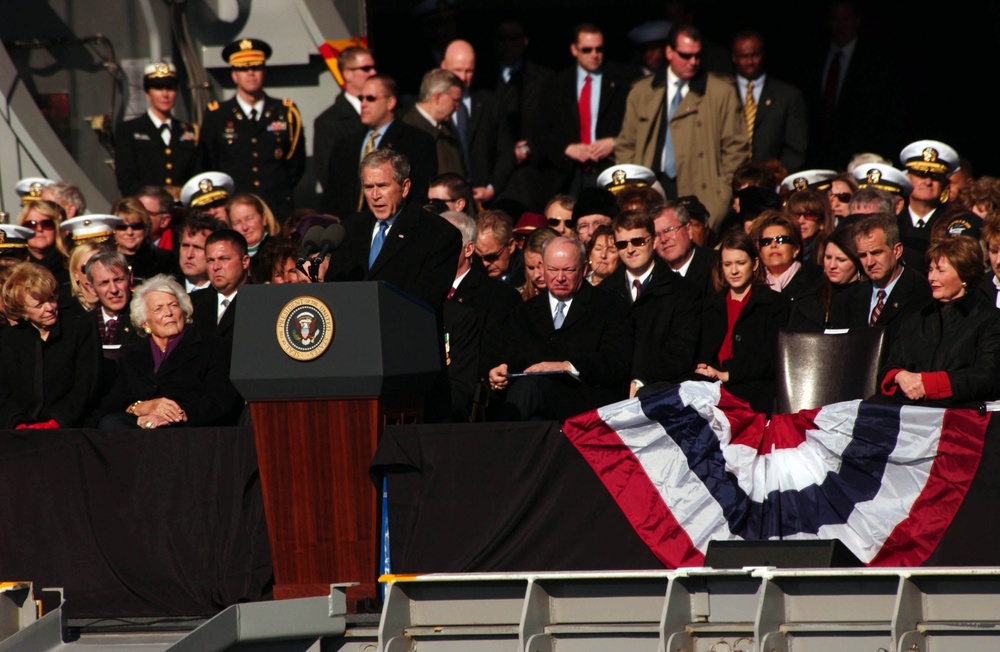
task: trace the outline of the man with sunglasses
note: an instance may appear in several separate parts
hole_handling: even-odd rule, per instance
[[[405,156],[410,164],[410,190],[408,196],[414,201],[422,204],[427,196],[430,179],[436,176],[437,160],[434,139],[429,135],[397,118],[398,93],[395,79],[386,75],[375,75],[367,80],[362,87],[360,120],[363,128],[343,135],[335,141],[328,164],[328,176],[324,183],[324,202],[333,214],[344,217],[357,213],[363,209],[361,180],[358,171],[361,160],[369,153],[378,149],[391,149]]]
[[[237,93],[232,99],[222,102],[210,102],[201,126],[199,139],[200,159],[199,169],[224,171],[234,179],[236,193],[255,193],[264,200],[279,220],[283,221],[294,209],[292,194],[305,170],[305,137],[300,113],[292,100],[272,98],[264,92],[265,63],[272,53],[271,47],[263,40],[244,38],[229,44],[222,51],[223,58],[229,65]]]
[[[726,214],[731,198],[730,179],[737,168],[750,154],[745,115],[732,81],[701,69],[702,36],[698,29],[690,25],[677,25],[671,31],[665,51],[668,64],[667,69],[637,82],[629,94],[624,121],[616,142],[615,157],[619,163],[637,163],[655,171],[669,199],[681,195],[696,195],[707,208],[711,219],[710,226],[715,229]]]
[[[316,178],[325,190],[330,190],[325,186],[328,182],[328,165],[335,141],[344,136],[364,129],[360,116],[362,94],[365,82],[378,73],[372,52],[367,48],[359,46],[352,46],[344,49],[337,56],[337,65],[343,80],[342,89],[333,104],[318,115],[314,122],[313,161]]]
[[[684,279],[673,273],[667,264],[655,255],[654,212],[637,210],[621,213],[614,221],[615,244],[621,264],[599,285],[622,296],[630,305],[629,313],[634,323],[635,344],[632,364],[630,396],[646,384],[658,382],[678,382],[694,370],[700,327],[698,291]]]
[[[475,248],[477,256],[488,275],[513,287],[520,287],[524,282],[524,263],[522,253],[517,247],[513,232],[513,219],[501,210],[487,210],[480,213],[476,220],[477,234]]]
[[[620,130],[631,78],[626,68],[607,64],[604,59],[605,44],[603,32],[596,25],[585,23],[574,28],[574,40],[569,49],[576,65],[554,75],[538,113],[538,126],[533,132],[535,143],[532,156],[547,186],[547,194],[564,191],[576,196],[582,188],[594,186],[598,175],[614,162],[615,138]]]
[[[899,215],[900,237],[904,247],[918,252],[921,258],[929,243],[931,230],[936,219],[943,211],[938,210],[948,198],[949,175],[953,172],[958,163],[958,152],[943,142],[931,140],[919,140],[908,145],[901,150],[899,158],[912,185],[907,206]]]

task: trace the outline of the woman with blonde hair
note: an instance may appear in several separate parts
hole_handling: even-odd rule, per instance
[[[99,301],[88,281],[84,269],[87,262],[97,253],[107,248],[94,242],[81,242],[74,247],[69,257],[70,287],[71,296],[77,300],[79,306],[86,312],[90,312],[97,306]]]
[[[151,217],[142,202],[134,196],[115,200],[110,213],[122,219],[122,223],[116,225],[115,240],[117,251],[125,257],[132,275],[133,283],[137,284],[159,273],[178,274],[178,265],[175,261],[171,252],[158,249],[148,238],[151,228]]]
[[[27,242],[30,261],[41,265],[52,272],[60,286],[69,285],[70,277],[67,267],[68,255],[65,244],[60,235],[60,227],[65,218],[65,212],[59,204],[45,200],[36,200],[28,203],[22,208],[17,223],[31,230],[35,234]]]

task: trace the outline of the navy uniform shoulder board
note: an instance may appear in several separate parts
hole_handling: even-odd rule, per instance
[[[210,111],[214,111],[218,109],[220,105],[218,101],[210,101],[207,106],[208,110]]]

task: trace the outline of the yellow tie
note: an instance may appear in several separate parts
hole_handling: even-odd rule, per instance
[[[748,81],[746,96],[744,104],[744,111],[747,128],[748,138],[749,143],[752,149],[752,141],[755,121],[757,110],[757,106],[753,96],[753,81]]]
[[[365,145],[361,159],[362,160],[375,149],[375,140],[378,133],[378,130],[373,130]],[[363,209],[364,203],[364,192],[362,186],[359,196],[357,209],[359,213]]]

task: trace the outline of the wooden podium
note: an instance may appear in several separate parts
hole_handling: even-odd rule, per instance
[[[348,591],[348,603],[376,597],[379,532],[377,493],[367,471],[385,425],[422,421],[423,396],[440,370],[439,338],[434,313],[424,304],[382,282],[353,283],[244,286],[240,291],[234,334],[231,379],[251,407],[275,579],[274,598],[286,598],[328,595],[330,583],[359,582]]]

